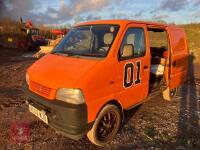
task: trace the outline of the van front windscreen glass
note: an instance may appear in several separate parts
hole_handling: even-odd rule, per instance
[[[111,48],[112,44],[114,41],[119,29],[119,26],[115,25],[93,25],[89,26],[82,26],[73,28],[63,39],[55,48],[52,53],[56,53],[67,54],[68,56],[77,55],[81,56],[98,57],[105,57],[108,53],[109,49]]]

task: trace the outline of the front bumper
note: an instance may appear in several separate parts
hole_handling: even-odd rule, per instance
[[[83,135],[84,135],[91,129],[92,123],[88,124],[87,115],[87,108],[86,104],[75,105],[57,100],[48,100],[30,91],[26,83],[25,85],[24,83],[23,88],[24,92],[28,102],[29,103],[35,107],[40,110],[44,110],[45,111],[48,118],[48,125],[53,128],[58,132],[69,138],[76,140],[80,139]]]

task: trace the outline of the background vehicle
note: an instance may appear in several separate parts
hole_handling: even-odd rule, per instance
[[[88,137],[94,144],[102,146],[114,138],[123,120],[124,110],[128,110],[141,104],[149,98],[158,94],[163,93],[164,99],[171,100],[175,96],[176,90],[187,78],[188,47],[184,30],[178,27],[169,25],[155,23],[123,20],[107,20],[103,21],[88,22],[80,24],[73,28],[56,47],[52,53],[47,55],[38,61],[29,68],[26,75],[26,82],[24,86],[25,93],[27,94],[30,111],[56,130],[73,139],[78,139],[87,133]],[[157,40],[153,39],[159,33],[162,35],[165,42],[161,42],[161,45],[157,45]],[[164,68],[157,74],[155,68]]]
[[[53,49],[62,39],[67,32],[69,30],[60,30],[56,29],[58,30],[51,30],[50,32],[52,35],[52,39],[50,39],[48,40],[48,44],[45,46],[41,46],[40,45],[39,50],[34,56],[35,58],[39,58],[45,55],[46,54],[50,53]]]
[[[26,43],[28,47],[29,50],[37,50],[38,47],[44,45],[46,45],[45,37],[40,35],[39,30],[39,29],[34,27],[32,21],[28,19],[25,23],[23,21],[21,17],[20,20],[20,26],[21,30],[25,32],[27,36],[27,40]]]

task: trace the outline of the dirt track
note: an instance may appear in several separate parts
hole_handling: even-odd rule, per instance
[[[200,65],[194,65],[191,60],[190,64],[189,79],[179,90],[178,95],[172,102],[163,101],[161,95],[151,100],[139,107],[130,111],[126,112],[125,124],[120,131],[114,140],[103,148],[96,147],[89,142],[86,137],[78,141],[74,141],[57,134],[57,133],[39,120],[27,111],[27,108],[21,88],[25,75],[25,71],[28,66],[32,64],[34,60],[22,57],[23,52],[17,53],[6,50],[1,50],[0,61],[0,149],[132,149],[143,148],[148,149],[163,148],[170,149],[174,148],[181,149],[200,149],[200,123],[198,113],[200,107],[197,101],[200,100]],[[28,138],[21,144],[15,141],[12,141],[13,137],[13,126],[17,124],[21,124],[27,128],[29,132],[27,135]]]

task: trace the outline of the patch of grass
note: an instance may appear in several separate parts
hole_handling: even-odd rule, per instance
[[[195,57],[195,62],[199,62],[200,64],[200,41],[199,43],[200,37],[200,24],[189,24],[187,25],[182,25],[181,28],[182,26],[185,30],[187,37],[189,45],[190,52],[193,52]]]

